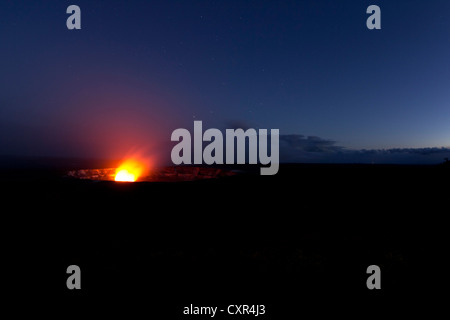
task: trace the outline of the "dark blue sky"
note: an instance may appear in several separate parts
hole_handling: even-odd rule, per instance
[[[0,1],[0,154],[118,156],[129,148],[156,147],[170,140],[170,132],[179,127],[191,128],[194,120],[204,120],[204,126],[224,128],[236,123],[257,128],[279,128],[281,134],[300,134],[333,141],[347,149],[409,148],[450,146],[450,1],[361,1],[243,1]],[[66,29],[66,7],[76,3],[81,9],[81,30]],[[366,9],[371,3],[381,7],[381,30],[368,30]]]

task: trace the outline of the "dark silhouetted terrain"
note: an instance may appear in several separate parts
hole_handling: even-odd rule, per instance
[[[149,313],[166,315],[168,319],[181,316],[183,306],[191,304],[224,306],[235,303],[266,304],[272,316],[295,315],[305,308],[318,304],[317,314],[334,310],[329,303],[334,303],[344,310],[359,307],[398,305],[403,298],[420,300],[424,292],[433,293],[443,273],[443,223],[448,212],[448,185],[450,170],[444,166],[322,165],[282,165],[277,176],[259,176],[255,168],[230,177],[199,181],[172,183],[132,183],[96,182],[63,177],[67,169],[62,165],[56,169],[23,165],[1,169],[3,237],[5,276],[7,283],[13,286],[12,295],[27,296],[41,306],[43,301],[60,305],[76,305],[79,311],[88,305],[103,306],[110,311],[120,307],[132,310],[143,308]],[[82,272],[82,290],[78,292],[66,290],[66,267],[72,264],[80,265]],[[382,290],[377,292],[366,289],[366,268],[372,263],[382,268]]]

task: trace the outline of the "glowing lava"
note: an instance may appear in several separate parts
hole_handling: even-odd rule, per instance
[[[144,172],[145,166],[141,163],[135,160],[128,160],[123,163],[117,168],[115,177],[115,181],[131,182],[135,182],[142,174]]]
[[[136,177],[135,174],[128,172],[128,170],[124,169],[116,173],[115,180],[115,181],[119,181],[132,182],[136,181]]]

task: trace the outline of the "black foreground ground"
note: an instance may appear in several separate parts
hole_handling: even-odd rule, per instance
[[[137,312],[163,319],[183,319],[183,307],[188,305],[225,307],[230,304],[266,304],[266,319],[281,319],[285,316],[301,317],[308,309],[317,316],[353,312],[364,318],[365,313],[396,308],[400,313],[411,312],[424,304],[422,297],[435,295],[446,272],[442,262],[445,257],[446,216],[448,212],[450,170],[448,166],[304,165],[282,165],[277,176],[258,176],[257,167],[235,176],[202,181],[159,183],[132,183],[96,182],[63,177],[65,169],[34,168],[28,165],[1,169],[3,237],[5,277],[11,302],[24,301],[22,311],[60,308],[65,311],[87,313],[93,306],[102,313]],[[75,291],[66,289],[66,268],[74,263],[82,269],[82,290]],[[373,264],[380,266],[382,273],[382,290],[371,290],[366,288],[366,268]],[[228,318],[218,314],[215,318]]]

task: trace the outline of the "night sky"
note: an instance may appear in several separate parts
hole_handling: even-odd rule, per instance
[[[450,146],[450,4],[449,0],[435,1],[361,1],[122,1],[27,1],[0,1],[0,155],[120,157],[134,148],[166,152],[172,130],[182,127],[192,129],[194,120],[202,120],[205,128],[255,127],[281,130],[281,161],[344,161],[428,162],[427,155],[434,155],[433,161],[442,160],[450,149],[430,149]],[[66,9],[71,3],[81,7],[81,30],[68,30]],[[368,30],[366,9],[371,3],[381,7],[381,30]]]

